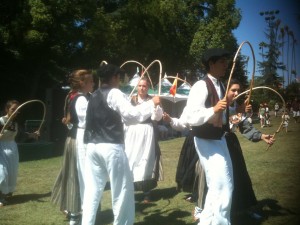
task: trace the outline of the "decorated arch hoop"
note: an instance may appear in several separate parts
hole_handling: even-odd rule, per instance
[[[284,113],[286,112],[286,104],[284,99],[280,93],[273,89],[269,87],[265,86],[260,86],[256,87],[253,87],[252,90],[249,90],[251,89],[245,91],[241,93],[233,99],[236,100],[240,97],[245,94],[250,93],[250,91],[259,89],[267,89],[272,91],[278,95],[282,101],[283,105]],[[274,134],[273,133],[273,137],[275,137],[276,133],[279,133],[282,127],[284,122],[284,118],[282,118],[282,120],[278,128]],[[269,149],[271,145],[268,145],[267,151]]]
[[[46,107],[44,103],[40,100],[31,100],[27,101],[17,107],[17,108],[8,119],[4,125],[0,133],[0,136],[4,134],[3,133],[9,123],[15,114],[24,106],[30,103],[32,103],[37,102],[42,104],[43,108],[43,115],[42,120],[39,127],[37,131],[38,132],[40,133],[40,130],[45,120],[46,112]]]
[[[129,96],[131,97],[135,90],[139,82],[144,75],[146,70],[145,66],[141,63],[137,61],[133,60],[129,60],[125,62],[119,67],[121,68],[128,63],[135,63],[141,66],[144,70],[144,71],[139,80],[136,86],[134,87]],[[152,88],[153,90],[153,84],[149,74],[147,70],[147,76],[150,82]]]
[[[146,68],[140,63],[136,61],[132,60],[130,60],[126,62],[121,65],[120,68],[122,68],[125,64],[130,63],[136,63],[140,65],[141,65],[144,70],[143,75],[142,73],[140,80],[147,72],[147,75],[152,87],[152,89],[154,89],[153,84],[153,83],[150,76],[148,72],[149,69],[156,61],[159,65],[160,70],[159,77],[160,75],[159,84],[159,94],[160,96],[161,88],[161,82],[162,70],[162,66],[160,61],[159,60],[155,60],[149,64],[150,65]],[[130,94],[129,97],[131,97],[136,88],[138,84],[133,88],[133,89]]]

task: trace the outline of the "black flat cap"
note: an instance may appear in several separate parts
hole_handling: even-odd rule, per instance
[[[202,61],[204,63],[208,62],[211,58],[216,57],[228,57],[230,56],[230,52],[224,49],[220,48],[210,48],[212,49],[207,49],[205,53],[203,54]]]

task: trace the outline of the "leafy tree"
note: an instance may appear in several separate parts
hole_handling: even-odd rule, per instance
[[[261,73],[261,83],[266,86],[271,87],[279,92],[282,87],[283,78],[278,75],[278,69],[284,70],[284,63],[279,61],[279,57],[281,54],[280,50],[283,44],[278,41],[279,36],[282,36],[282,33],[279,28],[281,21],[278,19],[276,19],[276,14],[278,14],[280,10],[273,11],[261,12],[260,15],[264,17],[267,24],[266,35],[268,43],[262,42],[260,43],[260,47],[262,50],[261,54],[264,61],[258,63],[259,69]],[[266,99],[270,99],[274,96],[273,93],[263,91],[264,97]]]
[[[13,1],[5,0],[0,14],[7,20],[1,20],[0,26],[1,34],[1,45],[0,54],[6,60],[0,63],[3,73],[9,75],[4,77],[3,82],[13,88],[6,90],[6,94],[1,89],[1,95],[22,100],[29,98],[42,97],[45,92],[45,87],[48,87],[60,81],[65,74],[76,65],[80,67],[82,65],[79,61],[81,50],[80,41],[82,38],[84,27],[83,22],[94,8],[88,4],[94,1],[43,1],[35,0]]]
[[[285,91],[285,95],[286,99],[288,99],[293,100],[296,96],[299,100],[300,98],[300,83],[294,82],[292,83],[286,87]]]
[[[237,41],[233,35],[231,31],[237,28],[241,19],[241,15],[239,10],[234,7],[234,1],[226,0],[220,1],[202,1],[200,4],[203,11],[202,13],[203,17],[199,18],[199,25],[194,37],[193,41],[190,46],[190,54],[195,58],[193,67],[201,70],[201,59],[203,54],[207,48],[211,48],[216,47],[228,49],[232,54],[232,58],[233,58],[238,48]],[[237,59],[234,73],[234,77],[238,79],[241,83],[244,88],[248,85],[247,82],[247,75],[244,68],[246,62],[244,56],[239,55]],[[226,80],[229,75],[230,70],[226,76]],[[230,63],[230,68],[232,65]]]
[[[137,60],[146,65],[157,58],[163,63],[163,70],[171,74],[189,70],[191,77],[197,69],[199,69],[201,56],[207,47],[224,47],[235,53],[237,47],[236,39],[232,34],[232,30],[236,29],[240,20],[240,12],[235,8],[235,0],[212,0],[204,1],[188,0],[184,1],[178,0],[80,0],[76,1],[70,0],[59,1],[55,0],[3,0],[0,9],[0,54],[1,58],[0,67],[3,74],[2,81],[11,89],[0,89],[3,102],[8,98],[16,98],[22,101],[31,98],[43,98],[45,89],[60,84],[67,73],[76,68],[96,68],[103,59],[111,63],[120,64],[129,59]],[[235,72],[237,77],[244,77],[243,60],[241,56]],[[157,73],[157,68],[153,68],[152,73]]]

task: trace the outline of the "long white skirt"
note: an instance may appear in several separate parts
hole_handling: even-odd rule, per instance
[[[1,141],[0,143],[0,147],[1,151],[3,151],[1,154],[1,162],[2,168],[4,172],[1,176],[5,176],[6,174],[5,173],[7,173],[7,178],[6,176],[5,180],[1,186],[1,191],[5,194],[14,192],[16,188],[18,172],[19,162],[19,156],[18,149],[17,145],[15,141]]]
[[[4,193],[2,194],[7,194],[9,193],[8,188],[8,178],[7,163],[5,155],[3,150],[1,148],[0,150],[0,192]]]
[[[142,124],[132,125],[125,128],[125,151],[128,158],[130,169],[133,174],[134,182],[142,181],[147,180],[153,179],[155,176],[155,158],[156,160],[155,151],[155,136],[153,126],[150,122],[146,124]]]

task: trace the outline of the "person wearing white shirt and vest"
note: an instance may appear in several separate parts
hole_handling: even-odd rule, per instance
[[[141,123],[151,116],[156,106],[160,104],[160,98],[156,96],[143,104],[136,106],[132,106],[125,95],[118,89],[120,80],[125,74],[119,67],[109,64],[98,67],[97,74],[100,78],[101,84],[100,88],[94,92],[90,98],[87,109],[86,118],[86,128],[84,136],[84,140],[87,144],[87,148],[85,166],[85,181],[86,185],[84,195],[82,221],[82,225],[94,225],[99,204],[108,179],[110,181],[113,215],[114,213],[114,225],[131,225],[134,223],[135,209],[133,177],[129,167],[129,163],[124,148],[124,135],[123,122],[127,125]]]
[[[219,79],[224,76],[228,66],[228,57],[231,55],[224,49],[214,48],[206,51],[203,56],[202,61],[207,71],[207,75],[204,79],[200,80],[194,84],[190,91],[186,106],[187,114],[187,121],[192,128],[196,150],[199,156],[201,164],[204,169],[208,188],[204,208],[199,219],[199,225],[206,225],[210,224],[227,225],[231,224],[230,219],[230,215],[233,186],[233,175],[232,164],[224,133],[229,130],[228,111],[229,102],[224,97],[225,88]]]

